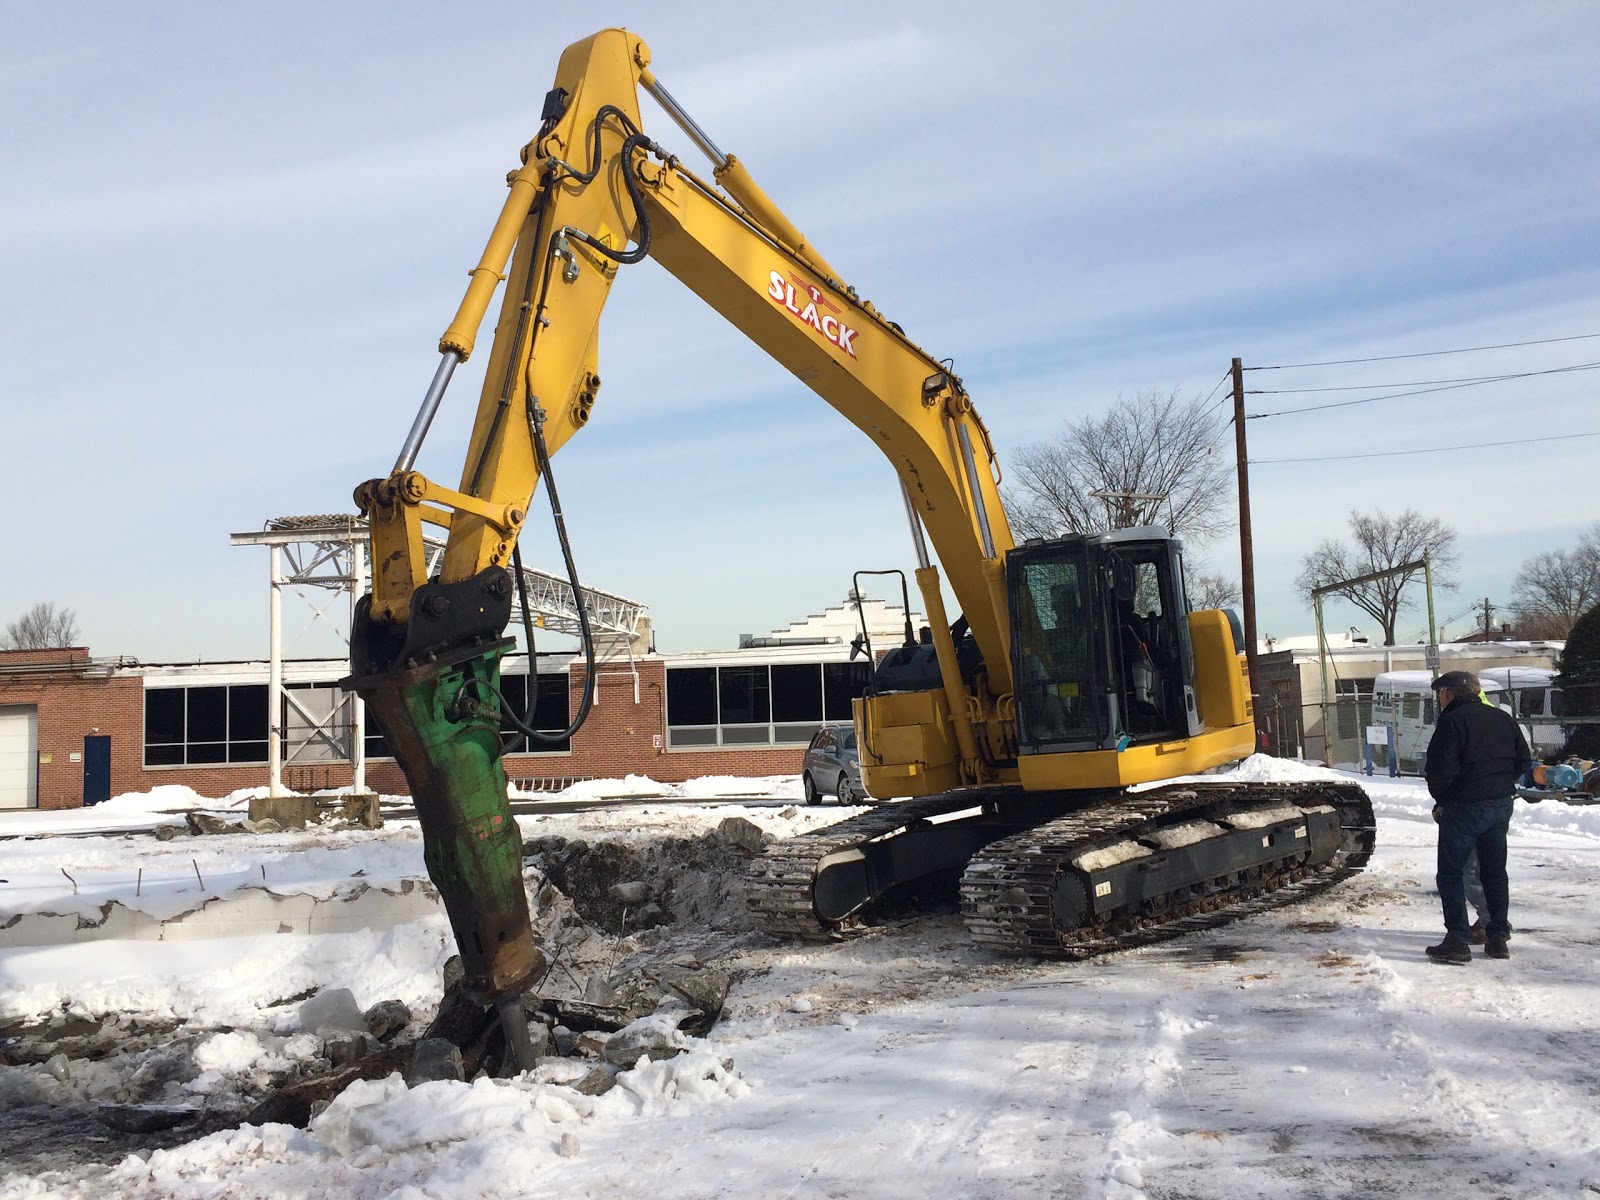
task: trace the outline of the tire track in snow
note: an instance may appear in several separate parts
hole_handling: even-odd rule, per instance
[[[1565,1023],[1548,998],[1574,970],[1567,960],[1523,984],[1508,966],[1538,969],[1534,939],[1511,965],[1484,960],[1462,970],[1427,964],[1421,949],[1432,937],[1415,931],[1422,911],[1432,917],[1438,902],[1411,878],[1371,881],[1378,889],[1397,882],[1416,893],[1377,890],[1261,918],[1234,929],[1272,952],[1244,948],[1236,963],[1195,963],[1185,968],[1199,1014],[1213,1019],[1183,1043],[1189,1056],[1159,1115],[1171,1139],[1147,1145],[1144,1174],[1148,1196],[1213,1194],[1230,1181],[1240,1194],[1267,1195],[1331,1187],[1330,1195],[1398,1190],[1412,1197],[1452,1198],[1481,1188],[1494,1195],[1513,1179],[1522,1199],[1573,1196],[1596,1184],[1600,1121],[1592,1100],[1600,1077],[1600,1033],[1590,994],[1574,993]],[[1548,1045],[1556,1037],[1573,1049],[1563,1066],[1553,1065]],[[1524,894],[1531,919],[1545,921],[1534,895]],[[1518,1079],[1521,1058],[1532,1064],[1538,1080]],[[1327,938],[1305,933],[1324,915]],[[1269,1082],[1275,1070],[1297,1082],[1281,1087]]]
[[[1048,1176],[1034,1180],[1048,1192],[994,1191],[995,1195],[1042,1194],[1122,1200],[1145,1200],[1142,1157],[1148,1144],[1165,1138],[1155,1104],[1181,1066],[1183,1040],[1200,1024],[1182,1000],[1150,994],[1108,964],[1104,971],[1085,979],[1082,967],[1073,968],[1083,984],[1042,986],[1034,997],[1050,996],[1060,1005],[1035,1014],[1030,1034],[1012,1057],[1007,1094],[1016,1096],[1018,1115],[1010,1114],[1005,1097],[977,1128],[973,1146],[980,1168],[976,1182],[1012,1176],[1018,1163],[1048,1164]],[[1031,989],[1019,989],[1008,997],[1026,1005]],[[1052,1120],[1039,1121],[1040,1110],[1051,1111]]]

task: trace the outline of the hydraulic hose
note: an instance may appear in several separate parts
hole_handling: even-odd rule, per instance
[[[560,744],[581,727],[592,708],[596,683],[596,664],[592,630],[582,595],[543,431],[545,416],[534,395],[527,400],[529,426],[539,473],[546,485],[554,523],[577,610],[586,667],[586,678],[578,713],[564,731],[539,731],[515,717],[502,691],[495,689],[504,719],[520,734],[542,744]],[[619,154],[624,166],[622,180],[635,209],[639,230],[634,250],[615,250],[581,230],[571,229],[551,233],[552,252],[563,233],[623,266],[639,263],[648,255],[652,238],[649,215],[636,177],[626,166],[636,148],[663,155],[659,146],[639,130],[625,112],[609,104],[598,111],[593,122],[589,171],[580,172],[568,166],[572,178],[587,186],[600,173],[602,125],[608,116],[615,116],[627,132]],[[472,475],[468,493],[476,496],[490,450],[509,406],[515,363],[508,359],[500,404]],[[525,636],[536,697],[538,676],[533,627],[528,604],[519,546],[513,546],[513,558]],[[530,316],[535,288],[535,273],[529,271],[514,344],[519,344]],[[539,295],[546,294],[555,253],[549,254],[539,275]]]
[[[596,682],[596,664],[593,634],[580,586],[543,433],[544,416],[536,401],[529,398],[529,421],[538,467],[549,497],[553,520],[577,610],[586,667],[585,685],[578,713],[566,729],[558,732],[540,731],[516,719],[501,695],[502,712],[517,731],[531,740],[546,744],[557,744],[567,739],[582,726],[592,707]],[[520,553],[520,546],[513,546],[513,559],[532,678],[537,690],[538,676],[534,635]]]
[[[624,185],[634,206],[639,227],[638,242],[632,251],[614,250],[587,233],[574,229],[552,231],[550,239],[550,252],[536,278],[542,316],[543,299],[548,293],[550,274],[563,233],[622,265],[632,265],[642,261],[648,254],[652,239],[650,219],[635,175],[625,167],[623,173]],[[661,155],[661,148],[641,132],[621,110],[609,105],[599,110],[594,121],[590,170],[584,174],[568,166],[573,178],[584,184],[592,182],[600,168],[600,145],[601,127],[607,115],[615,115],[629,132],[619,154],[625,165],[635,149],[641,147]],[[499,403],[466,491],[471,495],[478,495],[484,469],[508,408],[517,370],[516,355],[507,358]],[[536,275],[530,269],[524,288],[513,345],[521,345],[533,309]],[[541,191],[532,213],[544,204],[545,192]]]

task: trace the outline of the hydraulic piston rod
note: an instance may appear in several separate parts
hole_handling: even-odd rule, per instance
[[[432,421],[438,410],[455,368],[461,360],[461,355],[453,350],[441,352],[441,359],[416,417],[403,445],[394,467],[394,473],[406,472],[412,469]]]

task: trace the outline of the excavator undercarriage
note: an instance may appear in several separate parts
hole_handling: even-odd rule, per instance
[[[998,951],[1061,959],[1079,959],[1150,943],[1306,898],[1361,870],[1374,848],[1374,818],[1369,800],[1357,785],[1332,783],[1234,783],[1218,781],[1171,784],[1142,790],[1028,795],[1004,792],[966,793],[892,804],[770,847],[748,870],[749,904],[760,927],[778,936],[815,937],[849,933],[877,900],[936,872],[960,870],[961,910],[975,943]]]

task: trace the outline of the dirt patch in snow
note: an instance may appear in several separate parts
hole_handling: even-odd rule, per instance
[[[579,916],[598,930],[619,935],[646,927],[686,923],[718,930],[748,930],[753,928],[746,906],[745,871],[755,852],[715,833],[694,837],[662,837],[625,840],[594,840],[548,836],[524,844],[525,863],[568,898]]]

